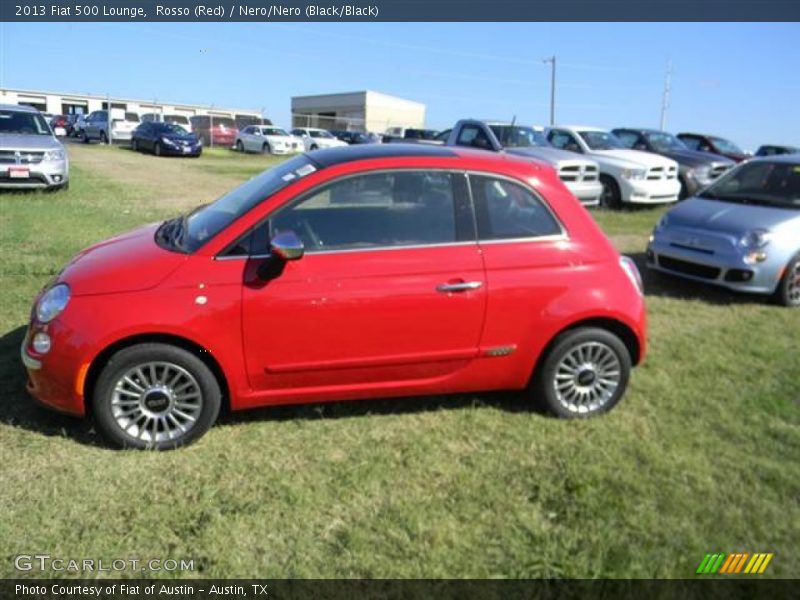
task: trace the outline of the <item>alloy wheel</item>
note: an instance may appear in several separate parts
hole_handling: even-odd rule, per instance
[[[595,341],[580,344],[569,350],[563,357],[556,368],[553,383],[555,393],[558,400],[565,409],[576,414],[584,414],[600,410],[613,398],[621,380],[622,370],[619,358],[613,349],[604,343]]]
[[[800,305],[800,260],[794,261],[786,275],[787,279],[786,294],[789,304],[794,305]]]
[[[194,427],[203,409],[204,399],[202,390],[196,378],[184,368],[169,362],[146,362],[130,368],[118,378],[112,392],[111,407],[112,414],[117,424],[127,435],[147,443],[167,442],[182,437]]]

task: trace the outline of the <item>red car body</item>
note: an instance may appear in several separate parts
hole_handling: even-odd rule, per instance
[[[549,166],[510,156],[467,150],[375,145],[321,151],[308,155],[364,151],[363,157],[332,162],[266,198],[192,254],[167,251],[153,241],[157,226],[150,225],[99,243],[79,253],[56,278],[69,285],[72,297],[65,311],[48,324],[38,323],[35,309],[22,350],[29,374],[28,390],[44,404],[72,415],[85,415],[92,384],[112,353],[131,344],[154,340],[196,350],[211,364],[232,410],[270,405],[351,399],[522,389],[529,383],[538,359],[560,333],[583,324],[607,328],[625,342],[634,365],[643,359],[646,347],[644,299],[609,240]],[[284,272],[266,285],[255,274],[264,257],[221,260],[218,256],[235,240],[276,209],[314,187],[354,174],[395,169],[438,170],[495,174],[527,186],[545,200],[564,228],[564,235],[542,239],[483,242],[472,240],[447,245],[307,254],[300,260],[286,263]],[[479,281],[479,288],[461,293],[437,293],[438,285]],[[53,345],[47,354],[38,354],[30,344],[34,334],[48,332]]]

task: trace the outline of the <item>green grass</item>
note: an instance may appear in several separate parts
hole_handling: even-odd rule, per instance
[[[226,418],[193,447],[170,453],[119,452],[104,446],[89,424],[36,408],[26,395],[17,352],[34,293],[83,245],[173,213],[175,209],[154,203],[152,187],[119,184],[74,159],[72,188],[64,194],[9,194],[0,196],[0,446],[0,577],[14,577],[12,558],[19,553],[41,552],[68,558],[193,558],[203,577],[692,577],[705,552],[775,552],[767,576],[797,577],[800,571],[796,540],[800,539],[800,313],[758,300],[663,278],[647,277],[651,351],[619,407],[603,418],[565,423],[530,411],[525,397],[513,394],[355,402],[261,410]],[[640,253],[660,209],[595,215],[624,251]],[[195,161],[170,163],[201,171],[245,179],[271,160],[216,150]],[[121,152],[93,146],[89,152]]]

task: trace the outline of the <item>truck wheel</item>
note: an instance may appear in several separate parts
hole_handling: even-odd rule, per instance
[[[616,181],[613,177],[606,175],[600,175],[600,179],[603,189],[600,199],[600,206],[604,208],[615,210],[620,209],[622,205],[620,189]]]

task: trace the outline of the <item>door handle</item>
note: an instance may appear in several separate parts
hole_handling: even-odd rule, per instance
[[[470,282],[461,282],[441,284],[435,289],[439,292],[444,293],[462,292],[479,289],[484,284],[479,281],[472,281]]]

